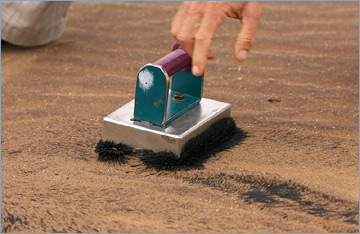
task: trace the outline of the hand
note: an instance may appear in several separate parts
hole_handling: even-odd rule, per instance
[[[198,2],[188,1],[183,2],[172,23],[171,30],[172,35],[187,52],[192,58],[192,73],[197,76],[203,75],[206,66],[207,60],[213,58],[214,54],[210,49],[211,43],[216,31],[224,21],[226,16],[232,18],[241,20],[241,28],[236,37],[234,45],[234,57],[240,62],[244,61],[248,52],[253,44],[255,39],[255,35],[256,27],[261,15],[261,2],[256,2],[252,1],[246,2],[235,1],[227,2],[212,2],[202,1]]]

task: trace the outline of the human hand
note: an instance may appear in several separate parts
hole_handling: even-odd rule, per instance
[[[206,66],[207,60],[213,58],[214,54],[210,49],[211,43],[216,31],[224,21],[226,16],[232,18],[241,20],[241,28],[235,39],[234,48],[234,57],[240,62],[244,61],[248,52],[254,43],[256,27],[261,15],[261,2],[249,1],[232,1],[228,2],[222,1],[216,2],[198,1],[200,2],[188,1],[184,1],[173,20],[171,28],[171,34],[187,52],[192,58],[192,73],[197,76],[203,75]]]

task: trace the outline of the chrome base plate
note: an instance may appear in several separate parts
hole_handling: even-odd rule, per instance
[[[194,108],[186,112],[180,117],[172,122],[164,128],[130,120],[133,118],[134,106],[134,100],[131,101],[107,116],[104,119],[102,131],[102,141],[113,141],[116,143],[122,143],[138,149],[149,149],[155,152],[164,151],[168,151],[173,152],[176,156],[180,157],[181,152],[186,142],[203,132],[213,123],[222,118],[230,116],[230,104],[216,101],[210,99],[202,98],[201,102]]]

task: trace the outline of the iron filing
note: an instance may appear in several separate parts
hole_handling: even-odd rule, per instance
[[[157,152],[164,151],[174,153],[177,157],[181,157],[181,152],[186,142],[205,131],[209,126],[222,118],[230,116],[230,104],[202,98],[204,75],[200,76],[194,76],[191,72],[191,58],[177,42],[173,47],[172,52],[153,63],[147,64],[140,69],[137,76],[135,99],[121,107],[104,118],[102,132],[102,140],[126,144],[134,148],[147,149]]]

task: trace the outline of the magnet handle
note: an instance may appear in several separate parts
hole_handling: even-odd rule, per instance
[[[180,70],[184,69],[185,68],[191,68],[191,64],[192,60],[191,58],[183,48],[176,42],[173,47],[173,51],[155,62],[153,64],[162,66],[166,71],[169,77],[171,76]]]

